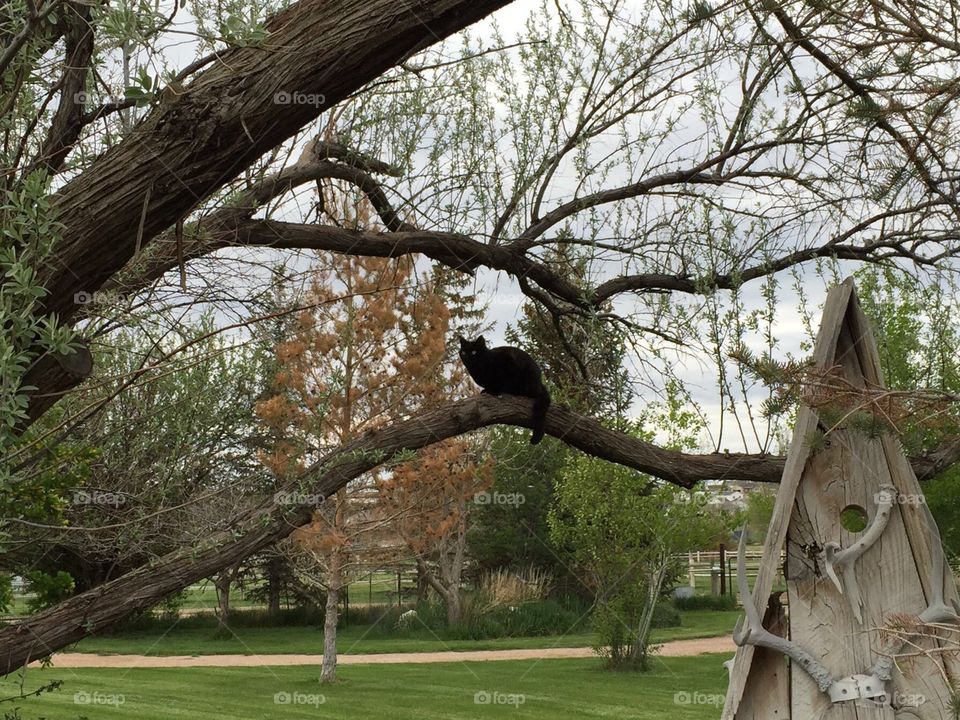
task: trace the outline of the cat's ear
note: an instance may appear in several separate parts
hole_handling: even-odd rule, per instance
[[[459,342],[462,349],[468,345],[468,341],[461,335],[458,335]]]
[[[481,348],[486,348],[486,343],[485,339],[482,335],[480,336],[479,336],[475,342],[475,346],[476,345]]]

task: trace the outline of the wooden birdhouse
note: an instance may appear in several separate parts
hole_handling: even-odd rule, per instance
[[[764,547],[762,563],[752,591],[747,582],[743,559],[745,540],[741,539],[738,583],[746,612],[733,633],[738,646],[722,718],[726,720],[954,720],[959,717],[958,598],[952,572],[946,562],[937,527],[925,503],[922,490],[894,432],[861,427],[850,420],[881,410],[886,399],[876,343],[857,299],[851,278],[829,292],[814,353],[813,380],[804,381],[804,394]],[[785,602],[770,590],[785,547]],[[848,398],[829,410],[817,400],[833,394]],[[861,525],[850,530],[849,515],[862,515]]]

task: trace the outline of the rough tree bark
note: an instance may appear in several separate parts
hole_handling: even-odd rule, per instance
[[[269,37],[262,47],[231,48],[183,88],[168,87],[159,105],[124,139],[56,194],[53,205],[65,229],[41,281],[48,290],[44,308],[68,322],[78,310],[75,293],[96,291],[133,257],[137,249],[186,216],[198,204],[243,171],[260,156],[287,139],[320,114],[411,54],[481,19],[511,0],[421,0],[399,3],[388,0],[301,0],[268,22]],[[24,382],[39,389],[31,396],[30,417],[33,421],[80,379],[56,363],[40,362]],[[279,92],[313,95],[318,102],[284,105],[280,113],[274,99]]]
[[[328,572],[324,625],[324,638],[321,682],[333,682],[336,678],[337,652],[337,630],[340,594],[342,586],[342,577],[338,567],[332,566]]]
[[[267,605],[268,613],[274,616],[279,615],[281,608],[281,569],[282,561],[279,555],[274,554],[269,560],[267,566]]]
[[[279,506],[271,500],[231,524],[230,529],[206,539],[195,548],[177,551],[17,623],[0,629],[0,675],[6,674],[35,659],[42,658],[135,612],[149,607],[192,583],[213,575],[276,543],[310,520],[312,507]],[[343,446],[308,470],[300,483],[286,488],[330,497],[352,479],[407,450],[415,450],[450,437],[494,424],[512,424],[530,428],[531,401],[521,398],[483,395],[420,414],[366,435]],[[601,426],[598,422],[554,404],[547,415],[546,432],[585,452],[645,472],[688,488],[702,479],[724,478],[776,483],[784,468],[784,457],[720,453],[692,455],[666,450]],[[950,464],[939,464],[926,458],[914,463],[918,475],[926,476]]]
[[[218,606],[217,615],[217,633],[224,633],[229,632],[230,600],[230,595],[234,568],[223,571],[214,576],[213,581],[216,590]]]

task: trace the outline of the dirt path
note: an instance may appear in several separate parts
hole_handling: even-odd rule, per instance
[[[322,661],[322,655],[295,654],[176,656],[108,655],[80,653],[59,653],[53,656],[53,666],[61,668],[153,668],[186,667],[241,667],[319,665]],[[510,660],[589,657],[595,655],[590,647],[574,648],[512,649],[507,650],[461,651],[338,655],[338,664],[436,663],[441,662]],[[736,648],[730,636],[667,642],[661,648],[659,654],[667,657],[688,656],[710,653],[734,652]]]

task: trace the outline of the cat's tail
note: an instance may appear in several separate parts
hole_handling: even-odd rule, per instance
[[[530,444],[538,444],[544,436],[545,432],[546,415],[551,402],[550,394],[544,388],[541,393],[534,398],[532,419],[533,433],[530,440]]]

